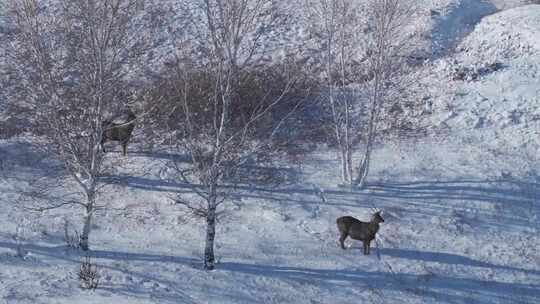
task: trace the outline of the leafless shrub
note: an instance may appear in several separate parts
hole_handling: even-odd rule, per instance
[[[452,80],[459,81],[477,81],[482,77],[498,71],[503,68],[502,63],[498,62],[494,62],[490,63],[485,63],[481,65],[467,67],[465,66],[460,66],[454,67],[452,78]]]
[[[91,261],[90,255],[85,255],[82,261],[78,272],[78,276],[81,289],[94,290],[98,288],[99,284],[100,277],[97,265]]]
[[[68,248],[78,249],[80,246],[80,236],[77,230],[74,230],[72,234],[70,231],[70,225],[69,221],[66,217],[64,220],[64,240]]]

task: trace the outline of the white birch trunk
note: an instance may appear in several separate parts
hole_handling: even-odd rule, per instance
[[[209,206],[206,218],[206,225],[207,223],[206,232],[206,238],[204,256],[204,270],[213,270],[215,267],[214,244],[215,237],[216,219],[216,199],[214,195],[208,203],[209,203]]]
[[[358,179],[357,184],[360,188],[364,188],[366,184],[368,173],[369,175],[371,157],[372,147],[372,141],[369,141],[366,146],[366,149],[364,155],[363,160],[360,166]]]
[[[378,100],[378,85],[375,86],[375,91],[372,103],[371,117],[370,118],[367,137],[365,150],[362,162],[359,168],[358,177],[356,183],[360,188],[364,188],[366,184],[367,177],[369,173],[370,167],[371,155],[375,136],[376,128],[375,126],[377,118],[377,114],[379,109]]]
[[[94,201],[95,199],[94,194],[88,192],[87,197],[87,204],[85,209],[85,213],[83,217],[83,227],[80,242],[80,246],[83,251],[88,251],[89,249],[89,236],[91,231],[91,227],[92,217],[94,210]]]

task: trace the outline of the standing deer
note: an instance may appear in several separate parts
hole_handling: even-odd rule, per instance
[[[341,217],[336,220],[339,231],[341,235],[339,239],[340,244],[342,249],[345,249],[344,243],[345,239],[349,236],[353,239],[362,241],[363,243],[364,254],[369,256],[370,252],[370,242],[375,239],[376,234],[379,229],[379,223],[384,222],[384,220],[381,216],[379,211],[374,213],[371,222],[363,222],[353,217],[349,216],[345,216]]]
[[[135,124],[136,117],[134,113],[130,110],[128,110],[128,116],[126,121],[122,123],[116,123],[111,120],[103,121],[102,126],[102,138],[100,144],[102,148],[103,152],[106,152],[104,145],[107,141],[119,141],[122,146],[123,155],[126,156],[127,154],[127,146],[134,128]]]

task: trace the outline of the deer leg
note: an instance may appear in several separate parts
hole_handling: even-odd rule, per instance
[[[363,251],[364,255],[368,255],[369,245],[366,241],[363,241]]]
[[[341,247],[341,248],[345,250],[346,249],[344,245],[344,242],[348,235],[346,232],[342,232],[340,237],[339,240]]]
[[[127,143],[122,143],[122,146],[123,156],[126,156],[127,154]]]
[[[100,147],[101,146],[103,152],[106,153],[105,147],[104,146],[104,142],[106,141],[102,140],[100,143]]]
[[[367,241],[367,253],[369,256],[370,252],[370,245],[371,241]]]

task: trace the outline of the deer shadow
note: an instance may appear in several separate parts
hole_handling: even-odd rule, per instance
[[[494,264],[477,260],[465,256],[454,254],[441,252],[425,251],[391,248],[381,248],[379,251],[381,255],[391,256],[397,258],[421,261],[426,262],[432,262],[453,265],[460,265],[464,266],[486,268],[510,271],[516,271],[528,274],[540,276],[540,271],[537,270],[527,269],[517,267]]]

